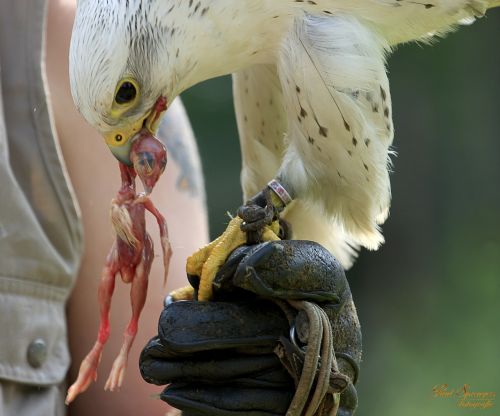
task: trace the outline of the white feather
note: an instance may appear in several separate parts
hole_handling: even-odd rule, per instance
[[[284,42],[279,65],[279,73],[286,100],[287,112],[290,116],[288,130],[289,144],[279,176],[292,187],[292,192],[304,199],[318,204],[326,216],[342,224],[348,235],[357,243],[374,250],[383,240],[376,224],[386,216],[390,198],[390,187],[388,175],[388,155],[393,136],[390,95],[384,65],[384,51],[387,47],[379,37],[353,17],[347,16],[328,17],[305,15],[296,19],[294,27]]]

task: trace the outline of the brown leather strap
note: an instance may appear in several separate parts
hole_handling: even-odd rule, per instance
[[[329,319],[321,307],[311,302],[288,300],[289,304],[299,311],[303,311],[307,318],[307,329],[301,331],[306,338],[307,347],[305,351],[297,345],[295,332],[295,328],[292,324],[290,340],[281,339],[276,353],[287,370],[296,381],[296,391],[288,410],[286,416],[335,416],[338,410],[340,394],[349,384],[349,378],[339,372],[334,352],[332,330]]]

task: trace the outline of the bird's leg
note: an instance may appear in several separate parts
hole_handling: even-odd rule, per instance
[[[279,220],[279,214],[292,199],[286,190],[277,180],[272,180],[269,185],[239,208],[238,212],[238,216],[243,219],[242,230],[246,232],[248,243],[257,243],[262,241],[262,235],[266,226],[270,226],[274,222]]]
[[[272,197],[270,189],[266,188],[239,208],[237,214],[243,221],[241,225],[241,229],[246,232],[248,243],[257,243],[261,241],[265,226],[269,226],[272,222],[276,220],[278,216],[277,210],[271,202]]]
[[[132,281],[130,295],[132,310],[132,316],[124,333],[124,340],[120,351],[114,362],[109,376],[105,385],[105,390],[115,391],[121,387],[125,373],[129,352],[136,336],[138,328],[138,324],[139,318],[145,303],[148,285],[148,278],[154,256],[153,244],[149,235],[146,234],[141,262],[137,265],[135,275]]]
[[[233,218],[223,234],[215,240],[192,255],[188,258],[186,267],[187,275],[200,276],[200,283],[198,293],[198,301],[208,301],[212,295],[212,283],[217,272],[224,263],[231,252],[238,247],[245,244],[279,239],[279,214],[292,199],[283,186],[273,179],[267,187],[238,210],[238,217]],[[185,295],[185,289],[180,289],[179,294]],[[176,291],[171,296],[177,300]]]
[[[167,224],[165,219],[163,216],[154,205],[151,199],[145,196],[139,199],[144,205],[147,210],[156,218],[159,227],[160,233],[160,238],[162,249],[163,254],[164,276],[164,285],[166,285],[167,280],[170,261],[172,254],[171,244],[170,244]]]
[[[203,247],[194,253],[187,259],[186,266],[186,272],[188,276],[201,276],[203,267],[205,263],[214,249],[222,240],[223,235],[218,237],[218,238]],[[194,288],[191,286],[185,286],[174,291],[169,294],[169,298],[175,301],[184,300],[194,300]]]
[[[252,244],[273,239],[272,233],[274,233],[275,237],[280,236],[280,228],[279,224],[280,220],[279,216],[284,209],[293,199],[281,183],[274,179],[269,182],[267,187],[265,188],[239,208],[238,215],[243,221],[241,227],[247,234],[247,243]]]
[[[118,264],[117,259],[118,253],[116,243],[114,243],[102,272],[101,280],[99,285],[98,296],[100,307],[100,322],[97,339],[93,347],[81,363],[76,381],[72,384],[68,390],[65,402],[69,404],[75,399],[77,395],[83,392],[87,389],[91,382],[97,380],[97,368],[99,364],[104,346],[108,339],[110,331],[110,324],[109,320],[111,301],[115,285],[115,280],[118,269]]]
[[[216,273],[225,262],[231,252],[238,247],[246,243],[246,235],[241,229],[242,220],[237,217],[231,220],[227,228],[217,243],[213,247],[209,254],[203,262],[201,272],[191,273],[187,272],[192,275],[196,275],[200,276],[200,282],[198,292],[198,300],[205,301],[209,300],[212,295],[212,282]],[[205,249],[204,254],[208,254]]]
[[[238,247],[246,243],[246,236],[245,232],[241,230],[242,218],[236,217],[231,219],[228,226],[223,234],[216,239],[193,254],[187,259],[186,268],[186,273],[190,276],[200,276],[200,282],[198,292],[198,300],[203,301],[207,301],[211,298],[212,292],[212,282],[218,269],[222,266],[230,253]],[[187,286],[171,292],[169,297],[175,301],[182,300],[188,300],[194,298],[194,288]]]
[[[189,285],[177,289],[169,293],[165,300],[165,306],[166,306],[173,301],[190,300],[190,301],[194,300],[195,295],[194,297],[195,292],[193,287]]]

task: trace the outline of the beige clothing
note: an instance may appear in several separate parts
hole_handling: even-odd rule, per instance
[[[44,26],[46,11],[46,0],[1,0],[0,5],[0,416],[11,416],[63,414],[57,386],[64,381],[69,364],[65,314],[65,304],[76,276],[82,253],[82,226],[61,159],[60,151],[54,137],[47,101],[46,88],[42,74]],[[16,400],[17,395],[22,395],[22,401]]]
[[[19,383],[4,381],[0,384],[0,415],[5,416],[16,415],[37,416],[63,416],[66,412],[66,407],[64,404],[64,398],[66,393],[65,384],[40,388],[36,386],[19,384]]]

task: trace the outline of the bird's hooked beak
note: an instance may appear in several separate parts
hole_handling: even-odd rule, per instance
[[[153,107],[145,117],[141,118],[134,123],[117,131],[112,131],[104,135],[106,143],[113,154],[119,161],[129,166],[133,164],[130,158],[130,153],[133,141],[141,130],[146,129],[151,135],[155,135],[157,131],[163,114],[167,109],[168,105],[166,97],[160,96],[156,101]]]

